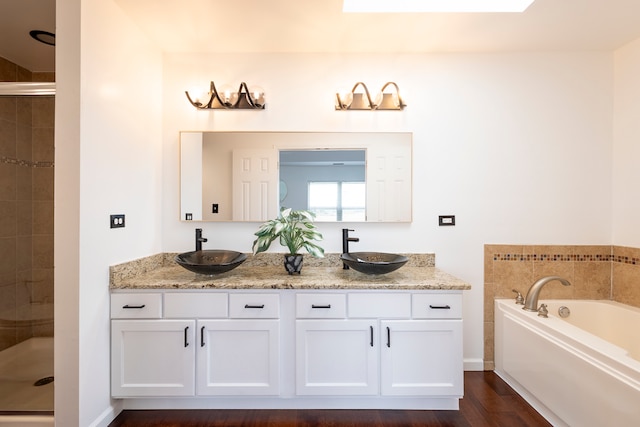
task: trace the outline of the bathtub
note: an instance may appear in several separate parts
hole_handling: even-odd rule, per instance
[[[609,301],[571,300],[548,300],[538,302],[548,304],[549,318],[543,318],[534,313],[522,310],[522,305],[516,305],[514,299],[497,299],[495,303],[495,372],[521,395],[554,426],[640,426],[640,309]],[[562,318],[558,311],[561,306],[570,308],[570,316]]]

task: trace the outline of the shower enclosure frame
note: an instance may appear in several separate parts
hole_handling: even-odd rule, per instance
[[[53,97],[56,93],[56,87],[54,82],[0,82],[0,97],[35,97],[44,96]],[[53,408],[50,410],[20,411],[17,412],[25,414],[22,416],[15,414],[20,418],[11,419],[11,409],[5,408],[0,408],[0,425],[12,425],[17,422],[19,425],[27,419],[29,414],[36,418],[33,420],[29,419],[29,422],[37,421],[38,425],[53,425]]]

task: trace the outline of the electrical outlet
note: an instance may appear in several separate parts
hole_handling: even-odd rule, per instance
[[[439,226],[455,226],[455,215],[440,215],[439,218]]]
[[[212,204],[212,213],[217,214],[219,211],[219,205],[217,203],[213,203],[215,204]]]
[[[125,226],[125,215],[123,214],[113,214],[111,215],[110,216],[110,228],[124,228]]]

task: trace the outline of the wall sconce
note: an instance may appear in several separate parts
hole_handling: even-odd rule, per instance
[[[210,84],[209,92],[203,94],[192,98],[186,90],[185,93],[188,99],[193,106],[199,109],[265,109],[265,94],[263,89],[259,87],[248,88],[245,82],[241,83],[237,91],[234,91],[230,85],[224,85],[220,91],[217,90],[213,81]]]
[[[336,110],[401,110],[406,106],[403,102],[399,94],[399,89],[397,84],[393,82],[387,82],[373,100],[365,84],[361,82],[357,82],[350,92],[340,92],[336,93]],[[361,85],[364,92],[356,92],[357,87]],[[388,87],[392,87],[396,91],[384,92]]]

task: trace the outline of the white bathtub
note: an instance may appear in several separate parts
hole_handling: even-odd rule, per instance
[[[522,305],[516,305],[513,299],[495,300],[495,371],[549,421],[556,426],[640,426],[640,309],[609,301],[563,300],[548,300],[538,302],[548,304],[549,318],[542,318],[533,313],[522,310]],[[563,319],[557,314],[560,306],[567,306],[571,312],[570,316]]]

